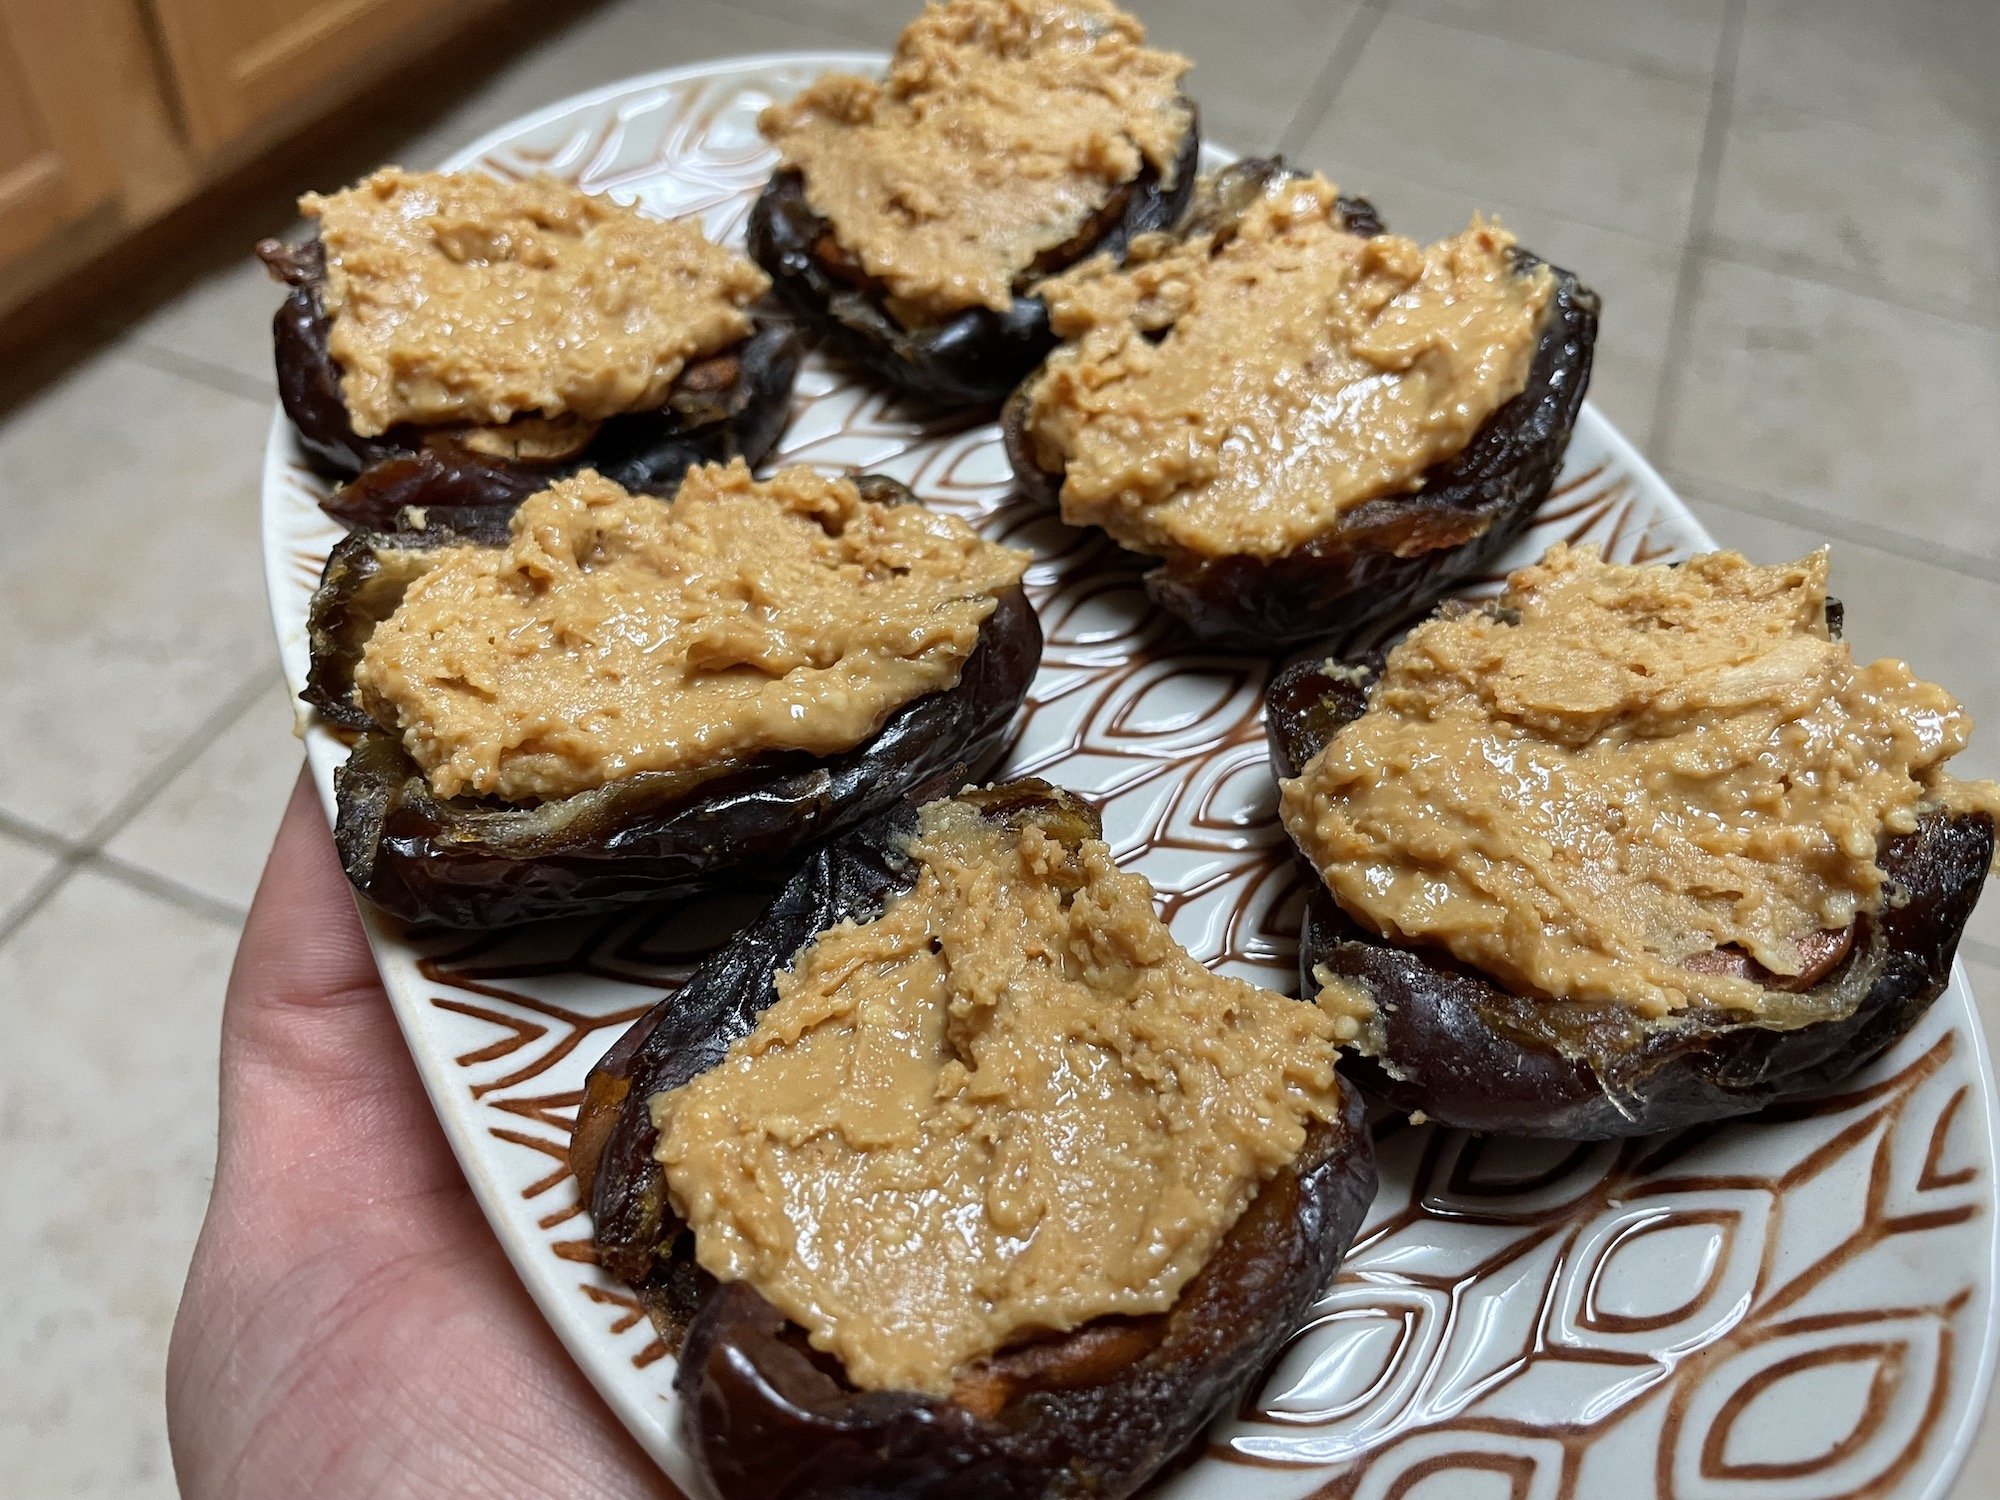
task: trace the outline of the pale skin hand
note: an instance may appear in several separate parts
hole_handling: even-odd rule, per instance
[[[676,1494],[586,1383],[530,1301],[483,1219],[441,1133],[389,1009],[316,801],[303,778],[294,792],[244,932],[228,990],[222,1029],[219,1151],[214,1188],[173,1333],[167,1372],[168,1424],[176,1474],[185,1500],[378,1497],[664,1497]]]

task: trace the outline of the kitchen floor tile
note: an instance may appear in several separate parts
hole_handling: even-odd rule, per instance
[[[1582,57],[1640,69],[1705,86],[1713,73],[1727,0],[1390,0],[1392,8],[1402,13]]]
[[[1243,155],[1271,151],[1306,101],[1340,38],[1361,8],[1349,0],[1268,0],[1254,8],[1213,5],[1206,0],[1134,0],[1129,8],[1146,24],[1150,43],[1180,52],[1195,61],[1184,86],[1200,107],[1204,137]]]
[[[0,472],[7,476],[8,545],[0,553],[0,809],[59,834],[83,835],[272,656],[257,534],[257,484],[267,411],[261,406],[112,353],[93,359],[0,419]]]
[[[1530,248],[1574,272],[1603,299],[1603,308],[1588,397],[1632,440],[1644,447],[1648,441],[1657,400],[1680,263],[1680,251],[1670,246],[1598,228],[1558,215],[1465,192],[1441,189],[1335,156],[1329,160],[1301,157],[1301,164],[1324,170],[1343,190],[1370,198],[1394,231],[1427,241],[1462,230],[1476,211],[1499,217]]]
[[[1897,133],[1782,104],[1740,106],[1732,115],[1720,166],[1713,240],[1721,253],[1791,258],[1809,271],[1881,298],[1930,310],[1992,319],[2000,310],[2000,136],[1990,129],[1942,124],[1920,135]]]
[[[1992,130],[1994,64],[2000,53],[2000,9],[1982,0],[1748,0],[1737,66],[1735,98],[1738,106],[1769,103],[1825,114],[1920,139],[1939,127]]]
[[[294,734],[296,702],[276,674],[254,700],[107,844],[105,852],[235,908],[247,909],[304,753]]]
[[[132,329],[129,338],[142,359],[155,353],[186,362],[182,372],[246,397],[275,402],[271,321],[286,291],[271,278],[247,244]]]
[[[10,915],[57,863],[58,855],[34,843],[0,832],[0,930],[4,930]]]
[[[1968,980],[1984,1024],[1985,1039],[1990,1057],[2000,1050],[2000,960],[1971,955],[1961,955],[1966,967]],[[1981,1446],[1991,1449],[2000,1457],[2000,1442],[1994,1442],[1995,1433],[1984,1433]],[[1976,1458],[1967,1468],[1968,1477],[1981,1468]],[[2000,1474],[1999,1467],[1992,1472]]]
[[[0,1494],[138,1500],[175,1495],[164,1430],[163,1386],[166,1343],[214,1167],[216,1028],[235,935],[227,928],[87,871],[71,879],[0,950],[0,1012],[9,1034],[4,1108],[0,1108],[0,1185],[10,1209],[0,1219],[0,1363]]]
[[[1391,13],[1380,20],[1324,119],[1305,139],[1301,160],[1354,160],[1418,181],[1677,246],[1686,234],[1710,89]]]
[[[1666,464],[1730,488],[1802,504],[1875,532],[1898,534],[1916,549],[1952,548],[1987,569],[1997,557],[1991,519],[2000,505],[2000,474],[1990,462],[1988,435],[1970,416],[2000,411],[2000,334],[1797,278],[1710,257],[1702,263],[1682,369],[1676,371],[1669,430],[1655,437]]]

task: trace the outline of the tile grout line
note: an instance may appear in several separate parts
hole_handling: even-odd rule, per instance
[[[72,850],[64,855],[36,882],[16,905],[0,913],[0,949],[38,911],[45,905],[83,862],[82,851]]]
[[[79,855],[95,855],[193,761],[213,740],[235,723],[268,688],[272,679],[267,665],[241,683],[191,731],[172,747],[140,781],[108,810],[76,842]]]
[[[1744,22],[1746,0],[1729,0],[1720,36],[1688,224],[1683,244],[1662,364],[1662,374],[1646,444],[1648,453],[1664,453],[1677,421],[1680,374],[1689,352],[1693,308],[1701,287],[1703,248],[1711,237],[1718,187],[1719,172],[1733,108],[1737,64]]]
[[[194,913],[228,926],[240,927],[247,917],[247,909],[208,895],[178,881],[100,850],[85,852],[80,856],[77,865]]]
[[[213,898],[179,882],[100,851],[74,848],[57,861],[16,906],[0,914],[0,949],[78,873],[87,870],[207,920],[238,929],[247,918],[247,909]]]
[[[1636,230],[1628,225],[1621,226],[1604,222],[1600,219],[1580,216],[1569,207],[1557,209],[1523,202],[1513,206],[1530,215],[1547,215],[1581,228],[1631,241],[1649,248],[1674,253],[1682,247],[1675,242]],[[1399,169],[1392,174],[1411,186],[1441,195],[1470,197],[1477,208],[1483,202],[1478,195],[1441,183],[1428,176],[1413,174],[1406,170]],[[1364,180],[1355,186],[1360,195],[1375,201],[1375,196],[1368,191],[1368,184]],[[1337,184],[1346,190],[1346,183]]]
[[[276,398],[275,387],[267,387],[240,372],[204,359],[137,339],[119,351],[132,360],[156,371],[185,379],[234,398],[253,402],[266,409]]]
[[[1284,128],[1278,134],[1272,149],[1274,155],[1288,157],[1324,119],[1384,15],[1385,0],[1363,0],[1341,32],[1326,60]]]
[[[270,684],[268,667],[236,687],[220,706],[178,742],[144,778],[77,839],[66,839],[25,823],[10,814],[0,813],[0,831],[15,832],[26,841],[60,854],[57,861],[14,907],[0,912],[0,946],[4,944],[80,870],[88,868],[203,917],[229,924],[240,924],[246,914],[230,905],[104,852],[103,845],[133,819],[219,735],[244,715]]]
[[[0,833],[49,853],[59,855],[69,854],[77,847],[75,841],[4,810],[0,810]]]
[[[1705,244],[1690,247],[1709,261],[1721,261],[1804,282],[1904,311],[1918,313],[1968,330],[1988,334],[2000,332],[2000,311],[1990,311],[1972,303],[1942,304],[1899,294],[1893,288],[1870,282],[1867,277],[1822,263],[1812,262],[1792,252],[1773,251],[1711,232]]]
[[[1448,19],[1442,16],[1416,13],[1399,9],[1397,13],[1406,20],[1484,40],[1504,43],[1572,62],[1582,62],[1627,72],[1655,81],[1697,90],[1702,87],[1703,78],[1660,63],[1628,55],[1615,57],[1605,53],[1588,52],[1558,45],[1546,39],[1527,37],[1498,26],[1483,26],[1466,19]],[[1384,8],[1393,4],[1395,0],[1372,0]]]
[[[1685,497],[1692,491],[1695,509],[1708,503],[1760,518],[1824,533],[1838,541],[1868,547],[1982,582],[2000,583],[2000,562],[1830,513],[1805,503],[1742,488],[1668,465],[1664,471],[1674,489]]]
[[[1551,208],[1528,205],[1529,211],[1554,215],[1575,225],[1671,253],[1697,254],[1706,261],[1723,261],[1804,282],[1888,307],[1919,313],[1976,333],[2000,333],[2000,311],[1969,302],[1940,303],[1899,294],[1894,287],[1870,281],[1866,276],[1809,259],[1795,253],[1769,250],[1710,232],[1702,244],[1687,239],[1678,243],[1622,225],[1579,214],[1573,207]],[[1424,17],[1425,23],[1472,35],[1529,46],[1558,57],[1601,62],[1608,66],[1632,67],[1465,25]],[[1415,186],[1446,195],[1459,195],[1462,190],[1401,168],[1396,174]],[[1684,76],[1659,75],[1662,80],[1692,86]],[[1678,286],[1675,307],[1672,317],[1679,313]],[[1691,203],[1690,226],[1694,217]]]

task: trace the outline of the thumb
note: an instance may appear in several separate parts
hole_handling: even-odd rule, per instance
[[[310,781],[301,771],[245,926],[228,987],[222,1030],[219,1179],[309,1170],[323,1212],[342,1199],[374,1203],[423,1195],[461,1184],[395,1020]]]

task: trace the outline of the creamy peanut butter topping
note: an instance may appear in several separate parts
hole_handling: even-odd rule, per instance
[[[1438,944],[1524,995],[1625,1003],[1652,1017],[1697,1004],[1756,1014],[1768,992],[1710,956],[1730,948],[1780,976],[1802,973],[1802,947],[1886,899],[1878,852],[1886,837],[1910,832],[1930,806],[2000,811],[2000,786],[1952,779],[1942,767],[1966,743],[1971,725],[1951,695],[1892,659],[1860,666],[1826,626],[1827,553],[1766,568],[1724,551],[1675,567],[1606,565],[1593,549],[1560,546],[1510,578],[1498,608],[1435,616],[1392,651],[1364,715],[1345,726],[1282,792],[1283,818],[1344,910],[1371,929],[1401,941]]]
[[[793,467],[757,483],[740,461],[691,469],[672,504],[632,494],[588,469],[526,499],[513,517],[507,546],[442,548],[367,643],[354,678],[370,714],[400,737],[438,795],[478,793],[515,801],[565,796],[645,771],[707,775],[771,751],[837,754],[867,739],[904,703],[954,685],[1001,593],[1021,579],[1026,555],[983,541],[962,522],[919,506],[866,502],[853,483]]]
[[[1363,1038],[1365,1032],[1379,1024],[1379,1013],[1372,996],[1366,987],[1355,981],[1332,973],[1325,964],[1317,964],[1311,972],[1316,987],[1315,1002],[1332,1018],[1334,1038],[1343,1045]]]
[[[330,319],[328,350],[340,369],[342,395],[356,433],[372,437],[399,423],[494,425],[523,413],[594,420],[659,406],[686,362],[735,345],[751,331],[744,308],[768,289],[768,278],[744,257],[708,242],[693,223],[661,222],[546,177],[505,183],[478,173],[413,173],[386,167],[345,192],[302,197],[299,210],[317,222],[326,262],[323,302]]]
[[[1299,1156],[1309,1124],[1338,1114],[1332,1018],[1319,1009],[1204,970],[1161,925],[1145,878],[1118,870],[1102,841],[1071,848],[1033,825],[1013,833],[959,801],[928,805],[911,851],[917,883],[873,921],[828,929],[777,978],[778,1000],[717,1068],[650,1101],[673,1205],[694,1231],[698,1262],[723,1281],[747,1281],[840,1361],[856,1386],[947,1393],[959,1369],[1026,1336],[1072,1329],[1101,1316],[1166,1311],[1267,1180]]]
[[[1360,502],[1415,489],[1426,469],[1455,455],[1526,382],[1553,283],[1547,267],[1516,274],[1510,234],[1486,222],[1426,248],[1399,236],[1360,237],[1342,229],[1333,185],[1315,176],[1274,180],[1226,231],[1141,238],[1123,270],[1097,258],[1041,285],[1056,330],[1066,341],[1031,384],[1028,428],[1041,466],[1065,473],[1060,499],[1065,520],[1102,527],[1126,546],[1153,553],[1278,555],[1302,545]]]
[[[803,180],[808,203],[831,225],[840,250],[888,289],[891,311],[911,327],[976,305],[1004,311],[1037,258],[1076,239],[1147,163],[1168,183],[1192,121],[1177,89],[1188,60],[1143,46],[1143,27],[1105,0],[950,0],[930,6],[900,37],[885,83],[837,73],[823,76],[793,100],[765,110],[759,125]]]

